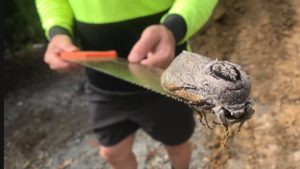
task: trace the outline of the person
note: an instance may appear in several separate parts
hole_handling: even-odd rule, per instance
[[[44,29],[49,42],[44,59],[51,69],[62,72],[70,71],[76,69],[77,65],[64,61],[59,57],[59,53],[64,51],[93,50],[116,50],[119,57],[128,58],[129,62],[162,68],[166,68],[181,51],[188,48],[188,39],[204,25],[214,10],[217,0],[134,0],[91,0],[87,1],[81,0],[36,0],[36,6]],[[132,150],[135,132],[141,128],[154,139],[164,144],[169,156],[172,168],[179,169],[184,169],[188,168],[191,156],[191,149],[189,140],[194,130],[195,124],[191,109],[186,105],[115,78],[87,68],[85,70],[89,84],[89,102],[91,125],[100,144],[99,155],[109,163],[112,168],[132,169],[137,168],[137,163]]]

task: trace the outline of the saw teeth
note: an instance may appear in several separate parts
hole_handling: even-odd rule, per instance
[[[121,79],[128,82],[129,83],[142,87],[153,92],[167,97],[173,99],[177,101],[182,102],[186,104],[188,104],[188,102],[183,100],[178,97],[177,97],[174,95],[170,94],[166,92],[167,93],[157,91],[151,88],[144,86],[142,86],[142,85],[135,82],[124,79],[125,78],[115,77]],[[84,66],[90,67],[90,68],[94,69],[96,68],[92,66],[88,63],[82,62],[75,62]],[[101,72],[108,74],[110,74],[104,71]]]

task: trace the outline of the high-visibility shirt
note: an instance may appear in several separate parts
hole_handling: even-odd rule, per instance
[[[162,23],[169,15],[176,14],[182,17],[186,25],[186,31],[183,37],[180,41],[183,42],[189,38],[204,25],[212,13],[214,8],[217,4],[217,0],[36,0],[36,4],[41,20],[42,24],[48,38],[50,29],[56,26],[59,26],[68,30],[71,35],[72,33],[73,23],[74,19],[83,23],[97,24],[114,23],[142,17],[168,10],[168,11],[161,19]]]

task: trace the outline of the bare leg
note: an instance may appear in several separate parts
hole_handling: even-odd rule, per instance
[[[188,141],[181,144],[173,146],[165,146],[170,158],[171,164],[174,169],[188,169],[191,157],[191,147],[189,142]]]
[[[110,147],[100,146],[100,150],[99,152],[101,157],[109,163],[112,169],[136,169],[137,167],[137,163],[134,155],[132,151],[132,148],[134,139],[134,135],[132,134],[123,140],[119,143]]]

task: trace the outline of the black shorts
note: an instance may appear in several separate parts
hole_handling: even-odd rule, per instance
[[[159,141],[166,145],[176,145],[187,141],[193,133],[195,125],[192,111],[188,105],[155,93],[148,91],[126,92],[119,92],[105,91],[97,88],[89,84],[88,90],[89,92],[90,114],[90,118],[92,127],[101,145],[106,146],[111,146],[116,144],[128,136],[132,134],[140,128],[150,135],[154,139]]]

